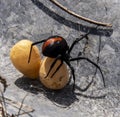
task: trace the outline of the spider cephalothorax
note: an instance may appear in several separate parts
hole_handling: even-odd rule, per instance
[[[34,43],[31,45],[29,57],[28,62],[29,64],[30,60],[32,49],[33,46],[40,43],[43,43],[42,50],[43,55],[49,57],[55,58],[54,62],[51,64],[53,65],[51,65],[46,77],[48,76],[51,70],[55,64],[58,59],[61,60],[61,64],[58,66],[54,72],[51,77],[51,79],[54,75],[59,69],[62,65],[64,61],[67,64],[71,70],[72,76],[74,77],[72,77],[74,82],[73,87],[73,91],[75,88],[75,76],[74,69],[71,64],[70,62],[72,61],[85,60],[89,62],[99,69],[100,73],[101,73],[104,85],[105,87],[105,83],[103,74],[101,68],[95,63],[88,58],[80,56],[74,58],[70,56],[70,54],[75,44],[77,43],[84,38],[88,38],[87,37],[89,33],[88,33],[84,35],[80,38],[76,38],[73,42],[70,47],[68,45],[66,41],[63,37],[59,36],[54,36],[50,37],[47,39],[42,40]]]

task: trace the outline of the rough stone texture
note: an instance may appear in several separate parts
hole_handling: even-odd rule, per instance
[[[0,75],[4,77],[7,81],[9,85],[4,95],[12,100],[21,102],[28,91],[29,93],[24,103],[36,110],[32,113],[24,115],[20,117],[64,117],[68,116],[71,117],[119,117],[120,115],[120,63],[120,24],[120,0],[57,0],[69,9],[81,15],[98,21],[110,23],[113,25],[112,28],[104,27],[100,27],[96,30],[95,28],[96,26],[78,19],[70,15],[63,11],[53,4],[48,0],[0,0]],[[38,81],[32,81],[28,79],[23,77],[23,75],[15,69],[10,60],[9,55],[10,49],[14,44],[22,39],[29,39],[35,42],[53,35],[62,35],[67,41],[69,45],[77,38],[82,34],[86,33],[89,30],[91,30],[91,34],[89,36],[88,47],[85,52],[85,56],[96,62],[96,59],[98,55],[99,40],[101,39],[100,56],[99,65],[100,65],[105,77],[106,88],[103,87],[103,85],[100,73],[98,71],[94,80],[94,81],[88,90],[84,92],[79,91],[79,87],[85,87],[87,83],[91,81],[91,77],[94,73],[95,67],[85,61],[80,61],[78,66],[76,62],[73,62],[73,65],[76,69],[76,92],[74,95],[71,91],[72,86],[70,85],[64,89],[60,91],[56,92],[46,90]],[[78,44],[76,46],[71,54],[74,58],[77,54],[84,47],[85,39]],[[9,104],[8,108],[8,112],[14,114],[18,112],[18,109],[14,110]],[[33,87],[29,87],[32,85],[37,86],[40,90]],[[106,94],[106,97],[104,98],[103,94]]]

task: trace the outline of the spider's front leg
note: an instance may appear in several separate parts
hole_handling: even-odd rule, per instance
[[[61,63],[59,65],[51,76],[51,79],[55,74],[58,70],[59,70],[63,63],[63,60],[61,59],[61,55],[58,55],[50,66],[50,68],[46,76],[45,77],[46,79],[55,65],[58,59],[59,60],[60,60]]]
[[[73,80],[73,87],[72,91],[74,92],[75,88],[75,72],[73,67],[72,66],[69,61],[65,60],[66,63],[69,67],[70,68]]]
[[[31,54],[32,54],[32,50],[33,46],[44,42],[48,39],[45,39],[37,42],[32,43],[30,49],[28,60],[28,64],[30,62]]]
[[[101,69],[96,63],[85,57],[76,57],[78,58],[74,58],[70,59],[70,61],[83,60],[85,60],[92,64],[97,68],[98,68],[101,74],[104,86],[105,87],[106,86],[105,83],[105,79]]]
[[[83,34],[81,38],[76,38],[73,42],[68,51],[68,54],[70,54],[73,48],[77,43],[85,38],[88,38],[88,35],[91,33],[90,32],[86,33],[84,36]]]
[[[80,55],[85,55],[85,52],[88,47],[88,38],[89,40],[88,35],[85,36],[86,41],[84,46],[81,52],[80,50],[77,56],[78,57],[82,56]],[[79,64],[79,60],[77,60],[77,64]],[[85,35],[80,35],[83,36]]]
[[[79,56],[83,55],[81,54],[85,55],[85,52],[88,47],[88,42],[89,38],[87,34],[85,38],[86,40],[83,50],[81,51],[83,52],[79,52],[78,55]]]
[[[70,63],[70,61],[65,61],[66,63],[69,67],[70,68],[73,80],[73,87],[72,91],[74,92],[76,87],[75,84],[75,80],[76,80],[75,76],[75,72],[74,68]],[[80,88],[76,88],[83,92],[87,90],[89,88],[93,81],[93,78],[92,81],[84,88],[83,89],[79,87]]]

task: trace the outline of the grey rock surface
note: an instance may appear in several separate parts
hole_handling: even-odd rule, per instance
[[[26,94],[29,93],[24,102],[25,105],[32,107],[35,111],[32,113],[21,115],[21,117],[73,117],[120,117],[120,53],[120,1],[118,0],[57,0],[64,6],[80,15],[87,17],[94,20],[104,22],[110,23],[114,26],[110,27],[104,27],[100,26],[96,30],[96,25],[85,22],[70,15],[53,4],[48,0],[0,0],[0,75],[6,79],[9,85],[5,93],[5,97],[15,101],[21,102]],[[95,67],[85,61],[80,61],[77,66],[76,62],[71,63],[75,67],[76,74],[76,86],[75,95],[71,91],[72,87],[71,83],[62,90],[57,92],[47,90],[41,85],[39,81],[35,81],[24,78],[22,74],[18,71],[15,68],[12,64],[9,57],[10,48],[17,42],[23,39],[28,39],[34,42],[43,39],[47,38],[53,35],[59,35],[65,38],[69,45],[76,39],[74,38],[79,38],[81,34],[87,33],[90,29],[91,33],[89,36],[88,45],[85,51],[84,56],[89,58],[95,62],[97,61],[97,56],[100,56],[98,65],[99,64],[103,72],[105,79],[106,87],[103,86],[101,75],[98,70],[96,75],[92,84],[87,91],[83,92],[79,91],[79,87],[83,88],[91,81],[91,77],[93,76],[95,71]],[[83,40],[76,45],[71,55],[75,58],[80,51],[81,51],[85,44],[85,40]],[[9,105],[7,108],[9,113],[13,114],[18,113],[18,109],[12,109],[13,107]],[[98,55],[99,49],[100,39],[101,41],[100,52]],[[39,87],[39,90],[34,87],[30,87],[31,85]],[[41,44],[39,47],[41,51]]]

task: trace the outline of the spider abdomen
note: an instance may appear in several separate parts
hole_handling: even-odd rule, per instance
[[[65,39],[59,36],[52,36],[54,37],[50,37],[46,40],[48,41],[45,41],[42,47],[42,52],[44,56],[48,56],[49,57],[55,58],[59,55],[64,55],[69,48]]]

